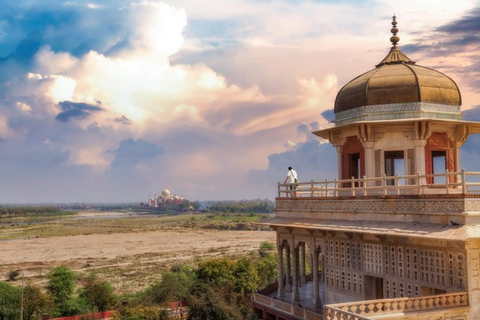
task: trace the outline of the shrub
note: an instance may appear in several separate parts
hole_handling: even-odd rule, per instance
[[[9,272],[8,276],[8,280],[11,281],[15,281],[20,274],[20,270],[13,270]]]

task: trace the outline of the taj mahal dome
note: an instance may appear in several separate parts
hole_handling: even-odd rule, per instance
[[[156,194],[152,197],[150,194],[148,197],[148,201],[147,203],[149,207],[156,207],[168,204],[173,204],[177,205],[180,204],[185,203],[185,200],[183,196],[179,196],[175,194],[172,194],[168,188],[164,188],[161,193],[161,194],[157,196]]]

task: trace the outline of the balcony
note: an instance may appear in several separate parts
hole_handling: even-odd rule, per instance
[[[446,172],[441,174],[396,176],[392,177],[385,176],[381,177],[326,181],[320,182],[312,181],[299,183],[296,190],[289,190],[290,184],[278,184],[278,196],[276,200],[276,217],[268,222],[279,225],[301,224],[307,228],[326,227],[323,229],[335,228],[354,232],[360,228],[368,228],[388,232],[394,229],[400,231],[399,236],[417,230],[421,233],[444,232],[441,225],[451,227],[476,224],[480,223],[480,218],[477,213],[480,209],[480,172],[468,172],[464,170],[460,172]],[[468,235],[456,235],[458,239],[468,237]]]
[[[470,310],[467,292],[459,292],[439,295],[418,297],[409,297],[390,299],[372,300],[326,305],[323,311],[301,306],[301,304],[279,300],[273,297],[274,293],[269,295],[266,293],[256,293],[254,296],[254,301],[256,308],[265,308],[265,314],[269,314],[273,315],[277,318],[293,320],[338,320],[342,319],[351,320],[394,319],[403,319],[407,317],[410,319],[430,319],[440,317],[446,315],[453,317],[464,318]]]
[[[324,312],[326,320],[346,319],[350,320],[385,319],[403,319],[407,317],[418,319],[433,319],[448,314],[449,318],[456,317],[463,319],[469,311],[468,292],[460,292],[454,293],[431,296],[415,297],[375,300],[356,302],[327,305]]]
[[[480,172],[469,172],[463,170],[460,172],[447,172],[439,174],[418,175],[390,176],[354,178],[341,180],[336,179],[334,180],[319,182],[312,181],[308,182],[301,182],[297,184],[297,189],[293,195],[295,198],[321,198],[344,197],[390,196],[409,195],[448,194],[480,195]],[[292,192],[290,189],[290,184],[282,184],[278,183],[278,198],[292,197]]]

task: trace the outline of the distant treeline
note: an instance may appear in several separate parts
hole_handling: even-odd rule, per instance
[[[275,206],[273,201],[266,199],[255,199],[253,200],[236,200],[214,201],[189,201],[187,200],[182,203],[177,204],[173,203],[168,203],[152,209],[158,212],[181,212],[190,211],[213,212],[240,213],[272,213]],[[87,210],[110,211],[120,211],[124,210],[135,211],[143,211],[146,209],[137,203],[74,203],[70,204],[40,205],[11,205],[0,206],[0,217],[28,215],[35,214],[63,214],[70,210]]]
[[[0,206],[0,217],[12,216],[16,216],[36,214],[60,214],[64,212],[55,206],[16,206],[8,207]]]
[[[236,200],[228,201],[215,201],[208,204],[205,209],[206,212],[220,212],[243,213],[269,213],[273,212],[275,205],[273,201],[266,199],[257,199],[253,200],[246,200],[234,201]]]

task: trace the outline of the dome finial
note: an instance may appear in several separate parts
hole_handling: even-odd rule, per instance
[[[397,34],[399,30],[397,27],[397,23],[395,13],[392,18],[392,27],[391,31],[393,35],[390,39],[390,42],[391,40],[393,46],[396,47],[400,39],[398,35],[397,37]]]

